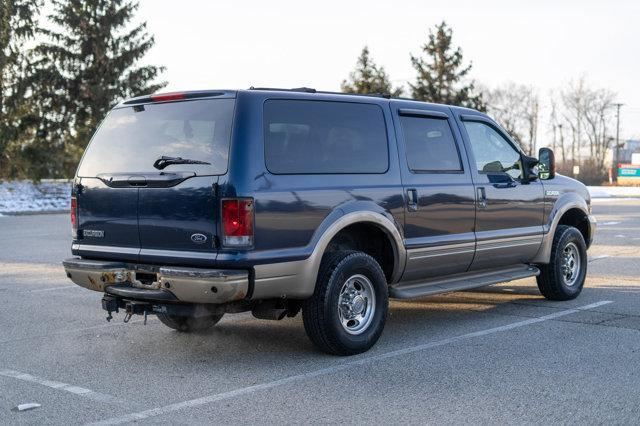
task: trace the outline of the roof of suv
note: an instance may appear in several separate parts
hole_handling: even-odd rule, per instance
[[[409,98],[397,97],[393,97],[388,94],[377,94],[379,93],[361,94],[326,91],[321,91],[307,87],[294,88],[290,89],[282,88],[253,87],[243,90],[200,90],[164,93],[145,95],[128,99],[121,102],[118,106],[126,106],[158,102],[166,102],[190,99],[219,97],[224,98],[235,98],[238,92],[269,93],[276,93],[280,94],[285,93],[304,95],[305,94],[314,94],[323,95],[323,99],[332,98],[337,99],[346,97],[357,98],[373,98],[379,100],[389,100],[393,99],[419,103],[425,105],[433,105],[444,106],[454,108],[461,112],[465,111],[483,114],[474,109],[444,104],[439,104],[421,101]]]

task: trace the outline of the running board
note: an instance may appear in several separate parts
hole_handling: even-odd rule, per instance
[[[433,279],[428,281],[401,283],[394,285],[389,288],[389,297],[399,299],[406,299],[481,287],[493,284],[521,279],[540,275],[540,271],[537,267],[528,265],[520,265],[499,270],[494,269],[489,271],[476,271],[457,275],[442,279]]]

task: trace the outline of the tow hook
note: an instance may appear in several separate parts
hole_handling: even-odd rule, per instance
[[[144,315],[144,326],[147,322],[148,311],[152,310],[152,304],[145,302],[135,302],[131,301],[125,303],[125,310],[126,314],[124,320],[127,324],[133,315]]]

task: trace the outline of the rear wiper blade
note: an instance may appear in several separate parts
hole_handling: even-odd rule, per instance
[[[211,163],[204,161],[190,159],[186,159],[181,157],[175,157],[163,156],[156,160],[153,165],[154,168],[161,170],[172,164],[201,164],[210,165]]]

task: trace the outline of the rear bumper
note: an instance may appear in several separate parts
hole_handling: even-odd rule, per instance
[[[75,284],[91,290],[102,292],[129,299],[165,302],[179,302],[205,304],[220,304],[243,299],[247,296],[249,289],[249,276],[247,271],[178,267],[153,267],[148,265],[128,264],[120,262],[99,261],[71,258],[62,262],[67,275]],[[148,285],[138,280],[143,273],[146,282],[150,277],[154,277],[153,282]]]

